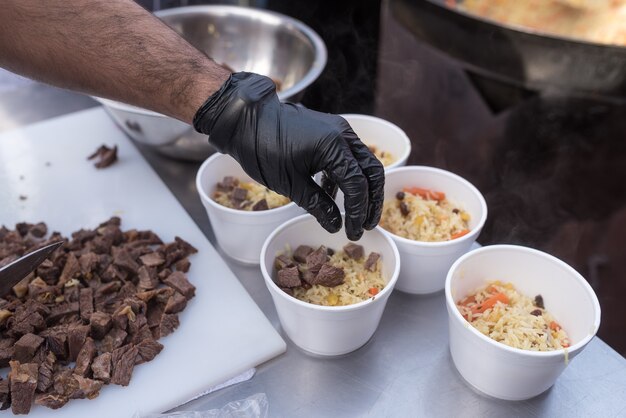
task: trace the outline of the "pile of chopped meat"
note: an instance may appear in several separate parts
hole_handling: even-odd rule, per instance
[[[113,217],[93,230],[83,229],[73,233],[70,240],[55,232],[48,237],[45,223],[32,224],[18,223],[15,230],[0,227],[0,267],[35,249],[60,240],[66,242],[27,277],[0,299],[0,367],[10,367],[8,377],[0,381],[0,409],[11,407],[14,414],[28,414],[33,402],[54,409],[60,408],[71,399],[96,398],[102,386],[110,383],[125,386],[129,384],[134,366],[152,360],[164,347],[158,340],[174,331],[179,325],[178,315],[194,295],[195,287],[185,278],[190,266],[188,256],[198,251],[179,237],[165,245],[153,231],[121,230],[119,218]]]

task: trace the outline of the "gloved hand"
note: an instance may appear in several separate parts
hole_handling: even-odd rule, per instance
[[[359,139],[345,120],[339,116],[317,112],[288,103],[281,103],[276,95],[275,84],[267,77],[252,73],[239,72],[232,75],[226,83],[203,104],[194,117],[194,126],[197,131],[209,135],[209,141],[218,151],[231,155],[253,179],[278,193],[286,196],[313,215],[322,226],[331,233],[338,232],[342,222],[339,209],[326,191],[333,188],[329,182],[335,182],[345,194],[346,232],[349,240],[358,240],[362,235],[364,229],[373,229],[380,220],[383,200],[384,170],[380,162]],[[324,190],[313,181],[312,176],[321,171],[326,174]]]

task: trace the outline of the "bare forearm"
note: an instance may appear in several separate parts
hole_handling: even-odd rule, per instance
[[[190,123],[195,112],[205,99],[218,89],[229,76],[228,72],[189,44],[156,18],[130,0],[5,0],[0,11],[0,65],[18,73],[55,85],[125,102],[166,114]]]

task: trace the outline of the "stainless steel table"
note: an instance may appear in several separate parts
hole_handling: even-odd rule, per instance
[[[512,416],[581,417],[626,417],[626,360],[598,338],[594,339],[566,370],[552,389],[533,399],[519,402],[508,402],[491,399],[476,393],[464,383],[452,364],[448,349],[447,316],[443,293],[421,297],[395,292],[389,301],[378,331],[364,347],[348,355],[334,358],[318,358],[305,354],[288,341],[287,353],[260,366],[252,379],[202,397],[181,407],[176,410],[202,410],[222,407],[227,403],[261,392],[268,396],[271,417],[352,417],[357,416],[438,417],[469,416],[492,417]],[[0,132],[97,105],[94,101],[83,96],[36,84],[16,91],[0,93]],[[170,160],[138,144],[140,151],[187,210],[214,246],[215,240],[204,210],[196,194],[194,179],[199,164]],[[280,325],[273,305],[258,268],[240,265],[227,258],[228,264],[275,327],[280,330]]]

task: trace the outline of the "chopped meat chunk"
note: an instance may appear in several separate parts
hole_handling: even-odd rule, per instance
[[[87,157],[90,160],[97,158],[99,160],[95,162],[94,166],[99,169],[107,168],[117,161],[117,152],[118,150],[117,145],[114,145],[112,149],[105,145],[101,145],[95,152]]]
[[[345,275],[344,270],[340,268],[333,266],[328,263],[324,263],[321,267],[318,273],[310,284],[316,284],[331,287],[337,286],[343,283]]]
[[[266,199],[262,199],[260,200],[252,206],[252,210],[255,211],[261,211],[268,210],[269,208],[268,204]]]
[[[73,325],[68,328],[68,340],[69,361],[75,361],[82,347],[86,340],[90,327],[87,325]]]
[[[103,386],[104,382],[97,380],[91,379],[77,374],[73,374],[71,378],[78,383],[75,386],[75,390],[69,394],[69,399],[93,399],[97,397],[102,386]]]
[[[161,351],[163,349],[163,345],[154,339],[150,338],[151,339],[145,339],[137,344],[138,354],[135,364],[139,364],[153,360]]]
[[[146,254],[139,257],[139,258],[143,264],[144,265],[148,267],[156,267],[161,265],[165,263],[165,259],[161,253],[157,252],[152,252],[147,254]]]
[[[233,191],[231,195],[231,201],[236,202],[240,203],[247,199],[248,192],[247,190],[242,188],[236,187]]]
[[[277,271],[282,269],[286,267],[290,267],[295,265],[291,259],[287,256],[283,254],[281,254],[275,258],[274,264]]]
[[[88,321],[94,310],[93,299],[93,289],[89,287],[87,288],[80,289],[79,298],[79,307],[80,315],[83,321]]]
[[[300,263],[304,263],[306,262],[306,258],[309,254],[313,252],[313,248],[309,246],[305,245],[301,245],[296,248],[296,249],[293,254],[293,259],[296,261]]]
[[[100,348],[102,352],[111,352],[121,346],[128,335],[127,332],[118,328],[112,328],[102,340]]]
[[[155,339],[158,339],[166,336],[172,333],[179,325],[179,320],[177,314],[164,314],[161,318],[160,324],[153,329],[153,335]]]
[[[111,358],[112,354],[110,352],[106,352],[96,357],[92,362],[91,367],[93,373],[93,377],[106,383],[110,382],[111,374]]]
[[[37,335],[30,333],[23,335],[20,339],[15,342],[14,348],[13,359],[18,361],[21,363],[28,363],[32,360],[35,353],[44,340],[43,338]]]
[[[51,409],[58,409],[65,405],[69,401],[68,397],[62,395],[58,395],[51,393],[41,393],[36,395],[35,404],[39,405],[44,406]]]
[[[39,366],[38,378],[37,387],[37,391],[44,392],[48,390],[51,386],[53,382],[53,377],[54,367],[56,363],[56,357],[53,352],[48,352],[45,359]]]
[[[11,370],[9,374],[11,401],[11,406],[13,414],[25,414],[29,413],[34,399],[35,391],[37,386],[38,372],[39,366],[35,363],[30,363],[22,364],[18,361],[10,361]]]
[[[138,355],[138,348],[135,346],[130,344],[116,349],[112,352],[112,359],[111,357],[112,366],[111,383],[126,386],[129,384],[137,355]]]
[[[97,254],[93,252],[89,252],[81,255],[78,260],[83,276],[90,277],[91,273],[98,267],[99,258]]]
[[[10,406],[10,393],[9,380],[0,378],[0,410],[5,410],[9,408]]]
[[[316,267],[321,267],[321,265],[328,261],[328,257],[326,247],[322,245],[316,250],[310,253],[306,257],[306,264],[309,269]]]
[[[155,289],[159,284],[159,280],[156,273],[156,270],[149,268],[145,266],[139,267],[138,274],[139,279],[138,286],[138,290],[148,290]]]
[[[183,258],[175,263],[174,265],[177,271],[180,271],[185,273],[189,271],[191,265],[190,261],[186,258]]]
[[[239,180],[232,176],[225,176],[222,181],[223,182],[218,182],[217,187],[218,190],[223,192],[227,192],[233,190],[235,186],[239,184]]]
[[[108,313],[98,311],[93,313],[90,318],[90,333],[93,338],[98,339],[102,339],[109,331],[112,325],[111,315],[107,314]]]
[[[130,273],[134,273],[136,274],[140,266],[132,257],[129,252],[125,249],[118,249],[114,254],[113,263],[118,267],[125,270]]]
[[[301,286],[300,274],[297,266],[290,267],[284,268],[278,271],[278,286],[285,287],[289,288]]]
[[[176,313],[180,312],[185,309],[187,303],[187,299],[183,295],[178,292],[174,292],[174,293],[168,300],[166,304],[164,312],[167,313]]]
[[[83,346],[79,352],[77,357],[75,366],[74,373],[82,376],[86,376],[90,369],[91,362],[97,354],[97,350],[96,345],[93,339],[88,336]]]
[[[179,292],[184,295],[187,299],[191,299],[195,294],[195,287],[187,279],[182,272],[177,271],[169,275],[163,282]]]
[[[372,272],[376,270],[377,263],[380,258],[380,254],[375,252],[371,252],[373,253],[370,253],[364,265],[365,269],[372,271]]]
[[[357,244],[351,243],[349,243],[343,247],[344,252],[351,258],[355,260],[359,260],[364,257],[364,250],[363,246]]]
[[[68,355],[67,342],[67,333],[68,325],[62,324],[57,326],[50,328],[41,332],[40,335],[45,338],[47,347],[49,348],[51,352],[55,354],[57,358],[62,359],[67,359]]]

